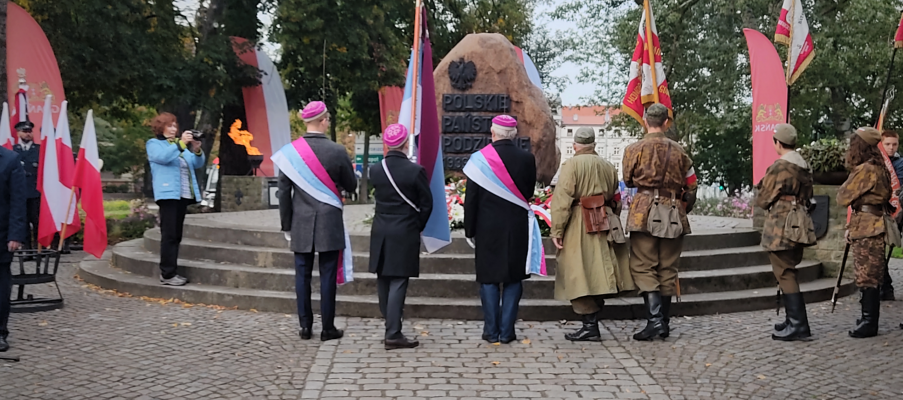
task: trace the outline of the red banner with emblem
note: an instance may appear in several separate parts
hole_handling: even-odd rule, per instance
[[[34,132],[40,132],[42,127],[45,99],[47,95],[52,95],[51,111],[54,121],[58,119],[60,105],[65,98],[60,71],[52,48],[41,27],[28,12],[16,4],[9,2],[7,12],[7,82],[8,98],[15,99],[21,88],[27,96],[27,111],[29,120],[35,124]],[[19,108],[15,107],[10,110],[10,121],[13,126],[19,119]],[[35,142],[40,143],[40,135],[35,135]],[[20,85],[20,79],[25,83]]]
[[[636,47],[631,59],[627,91],[622,102],[622,110],[642,124],[646,104],[655,103],[661,103],[669,109],[669,113],[673,116],[672,105],[662,61],[662,54],[657,29],[649,0],[644,0],[644,11],[639,26]]]
[[[766,169],[779,158],[773,146],[773,138],[775,125],[786,122],[787,102],[787,86],[784,79],[782,63],[775,48],[767,37],[758,31],[750,29],[743,29],[749,48],[753,99],[752,108],[753,174],[753,182],[758,183],[765,175]]]

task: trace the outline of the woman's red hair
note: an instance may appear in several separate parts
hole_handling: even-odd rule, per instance
[[[177,118],[172,114],[167,112],[163,112],[154,118],[151,123],[151,128],[156,136],[163,136],[165,129],[175,123],[178,131],[178,125]]]

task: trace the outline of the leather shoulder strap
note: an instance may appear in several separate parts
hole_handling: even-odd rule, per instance
[[[419,213],[420,209],[410,200],[404,195],[395,182],[393,177],[387,165],[385,158],[381,162],[384,170],[390,182],[395,190],[407,204],[411,206],[415,211]]]

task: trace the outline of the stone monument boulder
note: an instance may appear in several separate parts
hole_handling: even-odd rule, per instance
[[[434,70],[434,77],[439,118],[444,137],[444,151],[447,157],[446,169],[460,170],[460,160],[449,159],[449,153],[472,153],[475,149],[469,146],[457,146],[456,150],[449,148],[449,140],[454,137],[460,139],[467,135],[467,143],[488,143],[485,137],[488,133],[487,119],[499,114],[510,114],[518,120],[518,136],[529,140],[529,147],[536,158],[538,181],[549,183],[559,167],[559,156],[555,141],[556,131],[550,107],[541,90],[531,82],[523,64],[519,59],[514,46],[501,34],[480,33],[468,35],[452,49]],[[448,107],[453,98],[445,95],[459,95],[453,100],[464,103],[453,107]],[[463,122],[451,129],[452,123],[448,116]],[[477,138],[467,133],[481,134],[481,140],[472,140]]]

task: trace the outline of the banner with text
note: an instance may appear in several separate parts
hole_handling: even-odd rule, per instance
[[[768,38],[760,32],[750,29],[744,29],[749,49],[753,97],[752,108],[753,172],[753,184],[757,184],[764,176],[767,168],[777,160],[778,156],[773,146],[773,138],[775,125],[785,122],[787,109],[787,87],[783,73],[783,65],[774,46]]]

